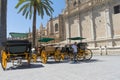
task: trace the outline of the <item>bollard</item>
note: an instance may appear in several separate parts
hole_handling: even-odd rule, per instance
[[[102,57],[102,47],[100,45],[99,50],[100,50],[100,54]]]

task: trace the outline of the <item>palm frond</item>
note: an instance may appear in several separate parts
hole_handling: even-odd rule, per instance
[[[31,19],[32,16],[33,18],[33,48],[35,45],[35,36],[36,30],[35,32],[36,28],[36,16],[37,14],[35,13],[39,13],[38,14],[42,19],[45,13],[49,16],[51,16],[52,12],[54,12],[53,8],[50,6],[53,4],[51,0],[19,0],[18,4],[14,7],[16,8],[20,8],[18,12],[18,13],[22,12],[22,15],[25,16],[26,19],[29,15],[29,19]]]

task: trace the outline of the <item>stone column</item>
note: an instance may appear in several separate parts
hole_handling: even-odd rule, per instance
[[[112,13],[108,3],[105,5],[105,12],[106,26],[106,33],[107,37],[106,35],[107,39],[111,39],[112,40],[110,45],[113,46],[114,45],[113,38],[114,33],[113,35],[114,32],[113,31],[113,26],[112,21],[113,23],[112,18]]]
[[[82,36],[82,28],[80,16],[80,12],[78,13],[79,21],[79,34],[81,38]],[[80,40],[81,42],[83,41],[81,40]]]
[[[96,30],[95,26],[96,28],[95,23],[94,10],[92,8],[90,13],[91,25],[91,30],[92,34],[91,32],[93,43],[94,41],[94,47],[98,46],[96,44]]]
[[[90,19],[91,25],[91,30],[92,34],[91,32],[92,40],[95,40],[95,37],[93,24],[93,13],[92,9],[90,13],[90,17],[91,21]]]
[[[81,2],[79,2],[79,0],[78,1],[78,14],[79,26],[79,34],[81,38],[82,36],[82,28],[81,21],[81,17],[80,8]],[[82,40],[79,41],[82,42]]]
[[[71,31],[70,18],[70,7],[69,0],[67,0],[67,8],[68,16],[67,14],[68,18],[67,16],[68,21],[69,33],[69,38],[71,38]],[[69,40],[69,43],[71,43],[71,40]]]
[[[66,25],[65,23],[66,29],[66,41],[67,39],[68,37],[69,39],[69,32],[70,34],[69,29],[69,21],[70,20],[66,19]]]
[[[110,21],[110,12],[108,7],[106,5],[105,13],[106,25],[107,34],[107,38],[112,38],[111,27],[112,27]]]

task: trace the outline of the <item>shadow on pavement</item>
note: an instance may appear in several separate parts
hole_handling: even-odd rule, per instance
[[[83,60],[82,62],[90,63],[93,62],[99,62],[101,60],[96,59],[93,59],[89,60]]]
[[[57,61],[57,62],[53,60],[48,60],[46,64],[57,64],[68,63],[73,64],[75,62],[70,60]],[[78,64],[85,63],[89,63],[102,62],[100,60],[96,59],[92,59],[90,60],[80,60],[76,62]]]
[[[93,59],[89,60],[80,60],[76,62],[72,61],[71,60],[70,64],[77,64],[86,63],[90,63],[101,62],[101,60],[96,59]]]
[[[42,68],[45,67],[41,64],[32,64],[32,62],[29,66],[27,63],[23,63],[22,65],[17,65],[7,68],[7,70],[12,70],[25,69],[29,69],[38,68]]]
[[[70,62],[66,60],[62,61],[56,61],[52,60],[54,61],[47,61],[47,64],[58,64],[67,63]]]

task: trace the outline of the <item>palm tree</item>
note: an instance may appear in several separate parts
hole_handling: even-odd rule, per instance
[[[35,47],[36,35],[36,15],[42,16],[41,17],[42,19],[45,13],[49,16],[51,16],[54,10],[53,9],[51,6],[52,3],[53,5],[52,1],[48,0],[19,0],[16,6],[15,7],[15,8],[19,8],[20,7],[19,11],[18,12],[18,13],[22,12],[22,15],[26,17],[27,19],[29,15],[29,19],[31,19],[32,16],[33,18],[32,30],[33,32],[32,31],[33,38],[32,42],[33,42],[32,46]]]

